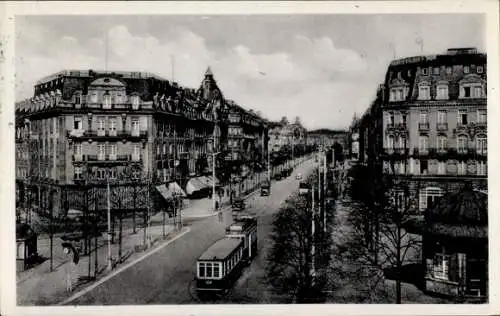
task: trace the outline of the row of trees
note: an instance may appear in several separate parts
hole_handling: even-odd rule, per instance
[[[271,239],[273,245],[267,259],[267,282],[276,293],[285,296],[289,302],[300,303],[311,303],[324,301],[327,293],[332,285],[330,278],[331,242],[334,205],[332,191],[323,189],[331,185],[322,186],[318,181],[316,173],[305,180],[310,186],[309,193],[293,195],[286,201],[274,218]],[[318,201],[318,195],[325,197]],[[313,189],[315,197],[313,199]]]
[[[338,255],[359,263],[358,268],[355,272],[356,275],[372,275],[367,293],[372,296],[385,277],[384,272],[391,271],[396,284],[396,303],[401,304],[401,296],[402,270],[404,263],[410,261],[412,255],[420,252],[421,242],[419,237],[408,233],[403,227],[404,223],[416,214],[418,207],[418,183],[415,187],[407,180],[390,175],[382,175],[381,168],[376,168],[359,165],[354,167],[351,174],[353,179],[351,187],[351,195],[353,203],[349,218],[350,225],[352,229],[349,242],[345,244]]]

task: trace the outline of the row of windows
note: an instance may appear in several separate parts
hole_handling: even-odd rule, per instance
[[[242,249],[238,250],[232,257],[222,263],[220,262],[198,262],[198,277],[207,279],[217,279],[229,273],[237,264],[241,260],[243,253]]]
[[[117,144],[113,143],[107,145],[102,143],[98,143],[97,146],[97,153],[98,157],[102,156],[102,157],[106,155],[106,153],[110,155],[111,156],[116,156],[117,152]],[[83,151],[83,147],[82,143],[74,143],[73,148],[73,154],[76,156],[82,156]],[[132,149],[132,151],[131,155],[136,157],[140,155],[141,149],[141,145],[139,144],[133,144]]]
[[[228,130],[228,134],[231,135],[242,135],[242,128],[238,127],[229,127]]]
[[[403,149],[408,148],[407,143],[407,139],[403,137],[395,137],[388,134],[386,142],[386,148],[389,149],[399,148]],[[484,134],[476,137],[475,142],[475,148],[477,152],[483,153],[487,153],[487,138]],[[466,151],[469,147],[468,140],[468,136],[461,135],[457,137],[456,143],[456,147],[458,151]],[[436,136],[436,148],[439,150],[446,150],[448,147],[448,138],[444,136]],[[419,136],[419,141],[418,148],[421,152],[429,149],[429,136]]]
[[[103,94],[101,99],[98,91],[89,92],[88,98],[88,102],[93,103],[97,103],[102,102],[104,108],[111,108],[111,105],[114,104],[119,103],[119,104],[128,102],[127,101],[128,98],[132,104],[133,108],[138,108],[140,101],[139,96],[135,95],[129,98],[125,95],[119,92],[115,93],[107,93]],[[74,98],[75,100],[75,104],[81,104],[83,100],[82,93],[76,93]]]
[[[441,83],[437,85],[436,90],[436,94],[433,98],[431,95],[431,88],[430,84],[426,82],[421,82],[418,87],[418,100],[429,100],[433,99],[437,100],[445,100],[449,99],[449,91],[448,84]],[[480,83],[468,83],[460,86],[459,97],[464,99],[469,98],[483,98],[487,95],[484,90],[484,86]],[[405,101],[408,97],[409,91],[409,87],[407,86],[405,87],[397,87],[391,88],[390,92],[389,101]]]
[[[405,113],[389,112],[387,116],[387,121],[389,125],[400,124],[407,125],[407,114]],[[471,122],[469,119],[470,112],[469,114],[467,110],[457,110],[457,123],[460,125],[466,125]],[[437,119],[437,124],[443,124],[448,122],[448,113],[451,113],[446,111],[436,111]],[[487,124],[487,110],[481,109],[477,111],[477,123],[482,124]],[[430,112],[419,112],[419,124],[429,124],[429,120]]]
[[[447,66],[449,67],[426,67],[421,69],[422,73],[422,75],[428,75],[431,73],[434,75],[438,75],[446,73],[447,75],[451,75],[452,73],[452,67]],[[473,68],[469,65],[464,65],[463,68],[464,73],[467,74],[471,73],[471,68]],[[477,74],[481,74],[484,73],[484,67],[482,66],[477,66],[475,70]],[[411,77],[411,70],[408,70],[407,75],[409,77]],[[397,75],[398,78],[401,78],[401,72],[398,72]]]
[[[116,131],[117,129],[118,117],[112,117],[98,116],[96,119],[97,131],[103,131],[107,129],[111,131]],[[136,116],[131,119],[131,127],[132,131],[139,131],[141,127],[146,130],[147,121],[145,120],[142,121],[142,127],[141,122]],[[83,130],[83,117],[76,116],[78,117],[74,117],[74,122],[73,129],[78,130]]]
[[[467,163],[463,161],[449,161],[447,162],[442,161],[432,162],[437,165],[432,174],[441,175],[470,175],[487,176],[487,163],[483,161],[479,161],[472,163]],[[389,166],[387,171],[391,173],[405,175],[405,174],[424,175],[430,175],[429,160],[413,160],[409,162],[401,161],[394,163],[393,170]],[[475,167],[475,171],[469,171],[469,165],[473,165]]]
[[[109,179],[113,180],[117,178],[117,170],[114,168],[99,168],[94,171],[94,175],[96,179],[101,180]],[[82,180],[83,178],[83,167],[78,166],[74,168],[74,180]]]

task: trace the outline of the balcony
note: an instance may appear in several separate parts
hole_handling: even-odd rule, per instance
[[[384,151],[384,155],[394,157],[404,157],[408,156],[409,152],[409,148],[399,147],[395,147],[393,148],[384,148],[383,153]]]
[[[429,131],[430,128],[429,123],[419,123],[418,126],[418,130],[421,131]]]
[[[107,163],[112,164],[116,163],[118,164],[133,161],[141,161],[140,156],[139,157],[132,155],[86,155],[83,158],[85,162],[97,164],[98,163]]]
[[[418,157],[419,156],[428,156],[429,154],[430,153],[428,148],[414,148],[413,153],[413,155]]]
[[[437,123],[436,127],[437,131],[448,131],[448,123]]]

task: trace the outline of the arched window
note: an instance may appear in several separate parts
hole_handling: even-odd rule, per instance
[[[457,142],[457,151],[460,153],[464,153],[466,152],[468,148],[467,144],[468,140],[467,136],[463,135],[459,136],[458,135]]]
[[[431,99],[430,90],[430,84],[426,82],[423,82],[419,84],[418,95],[418,99],[421,100],[429,100]]]
[[[487,139],[485,135],[478,135],[476,141],[476,149],[478,154],[487,154]]]
[[[110,94],[106,93],[105,93],[103,97],[103,108],[106,109],[110,109],[111,107],[111,98]]]
[[[79,92],[75,93],[75,104],[79,104],[77,105],[81,104],[81,94],[82,93]]]
[[[436,99],[441,100],[447,100],[449,97],[448,84],[446,83],[439,83],[437,86],[437,92]]]

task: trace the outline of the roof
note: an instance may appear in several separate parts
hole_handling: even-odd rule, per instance
[[[428,219],[434,223],[468,225],[487,225],[488,221],[488,215],[487,194],[473,189],[471,185],[467,184],[458,192],[446,195],[439,199],[435,206],[428,211]]]
[[[222,260],[226,258],[243,242],[239,239],[225,238],[217,241],[208,248],[197,260]]]

